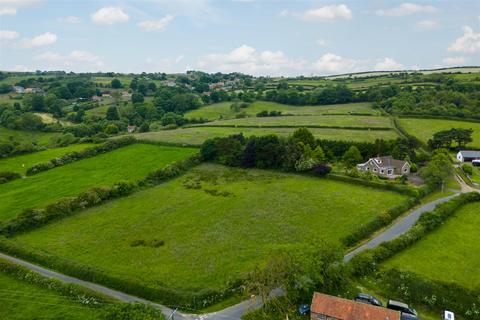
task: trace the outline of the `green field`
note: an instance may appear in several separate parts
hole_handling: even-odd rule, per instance
[[[13,130],[2,127],[0,127],[0,142],[4,141],[8,141],[12,139],[19,142],[31,142],[38,145],[43,146],[47,146],[52,144],[52,139],[58,138],[62,134],[58,132],[47,132],[31,131]]]
[[[123,180],[134,181],[144,177],[148,173],[154,170],[159,169],[174,161],[183,159],[197,152],[197,149],[166,147],[144,144],[134,144],[104,154],[78,161],[31,176],[0,185],[0,220],[10,219],[23,210],[27,208],[44,206],[62,197],[74,196],[93,186],[109,186],[116,182]]]
[[[85,148],[93,146],[93,144],[75,144],[66,147],[49,149],[28,154],[21,155],[4,158],[0,158],[0,172],[16,172],[20,173],[25,174],[26,170],[35,164],[46,162],[71,152],[78,151],[85,149]]]
[[[379,127],[388,128],[392,126],[389,117],[373,116],[360,116],[338,115],[324,115],[322,116],[290,116],[268,117],[255,117],[236,119],[222,120],[195,125],[196,126],[240,126],[259,127],[292,126],[297,127],[322,126],[345,127],[355,127],[364,128],[368,127],[379,128]]]
[[[205,140],[216,137],[229,136],[229,135],[243,133],[246,137],[254,135],[258,136],[271,134],[275,134],[286,137],[294,132],[296,128],[244,128],[222,127],[191,127],[186,129],[167,130],[135,134],[136,138],[159,142],[176,143],[188,145],[201,145]],[[324,128],[308,128],[316,138],[321,139],[353,141],[368,141],[373,142],[377,139],[389,140],[399,138],[395,131],[391,130],[371,131],[365,130],[330,129]]]
[[[0,319],[9,320],[40,319],[76,319],[80,320],[87,319],[98,319],[102,310],[88,307],[72,300],[71,298],[58,294],[54,291],[16,279],[6,274],[0,272]]]
[[[451,218],[440,227],[411,247],[396,255],[385,263],[385,267],[395,267],[401,270],[413,272],[434,280],[438,280],[444,282],[451,282],[468,288],[475,289],[480,288],[480,254],[480,233],[477,228],[480,224],[480,203],[469,204],[462,208]]]
[[[185,114],[185,118],[202,118],[210,120],[227,119],[235,118],[235,115],[244,112],[249,116],[253,116],[262,111],[280,111],[284,114],[297,115],[309,115],[338,114],[348,114],[352,113],[369,114],[379,114],[379,111],[372,108],[370,103],[356,103],[329,105],[307,106],[297,106],[281,104],[273,102],[257,101],[248,106],[247,108],[241,108],[239,112],[236,112],[229,107],[234,103],[232,102],[225,102],[204,106],[198,109],[190,111]]]
[[[461,128],[468,129],[470,128],[474,130],[473,137],[473,142],[469,145],[473,147],[480,148],[480,122],[476,122],[456,121],[452,120],[430,119],[401,118],[400,118],[399,120],[402,127],[410,134],[416,137],[425,143],[432,138],[434,133],[444,130],[448,130],[452,128]]]
[[[238,277],[268,255],[271,250],[320,238],[335,242],[355,229],[404,200],[405,196],[395,193],[329,180],[268,171],[235,169],[211,164],[204,164],[181,177],[158,186],[135,193],[125,198],[115,200],[25,234],[12,238],[18,243],[62,257],[106,270],[113,275],[128,277],[145,285],[156,286],[163,284],[169,287],[188,289],[223,287],[228,279]],[[145,246],[131,246],[132,241],[143,240],[147,241],[164,240],[166,245],[156,248]],[[202,188],[188,188],[195,180]]]

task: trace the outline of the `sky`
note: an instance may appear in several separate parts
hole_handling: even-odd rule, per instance
[[[456,66],[480,66],[480,0],[402,1],[359,0],[355,1],[293,0],[157,0],[142,1],[114,0],[97,1],[90,0],[0,0],[0,70],[13,71],[57,70],[80,72],[112,71],[124,73],[157,72],[175,73],[196,70],[208,72],[241,72],[246,74],[271,76],[326,75],[376,70],[429,69]]]

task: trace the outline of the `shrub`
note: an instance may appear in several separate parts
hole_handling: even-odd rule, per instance
[[[312,169],[313,173],[314,173],[317,175],[323,176],[331,172],[332,168],[328,165],[324,163],[322,163],[315,165]]]
[[[135,303],[131,304],[123,303],[121,304],[116,304],[108,306],[105,311],[101,318],[103,320],[164,320],[165,318],[161,312],[161,311],[143,303]]]
[[[0,172],[0,184],[1,184],[17,179],[21,178],[21,176],[19,173],[11,172]]]
[[[462,169],[466,174],[471,176],[472,174],[473,176],[473,167],[469,165],[465,164],[463,164],[461,168],[462,168]]]

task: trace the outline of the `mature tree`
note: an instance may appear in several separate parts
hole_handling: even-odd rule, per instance
[[[111,81],[111,87],[114,89],[118,89],[122,88],[122,84],[119,79],[116,78]]]
[[[315,139],[312,133],[306,128],[300,128],[295,130],[292,136],[292,138],[296,143],[300,142],[306,145],[308,144],[311,148],[315,148],[316,142],[315,144]]]
[[[118,111],[116,106],[110,106],[107,110],[106,115],[106,119],[111,121],[112,120],[119,120],[119,116]]]
[[[356,146],[351,146],[345,153],[342,158],[342,160],[346,167],[351,168],[352,168],[357,164],[363,160],[362,156],[359,150]]]
[[[444,149],[440,149],[435,151],[431,159],[425,167],[420,170],[420,175],[425,181],[428,185],[434,188],[439,188],[443,186],[445,182],[453,173],[453,166],[448,155],[448,151]]]
[[[136,104],[134,103],[143,103],[144,101],[144,95],[143,95],[140,93],[133,93],[131,98],[132,102],[132,103]]]

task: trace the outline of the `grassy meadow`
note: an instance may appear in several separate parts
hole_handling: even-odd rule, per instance
[[[174,130],[166,130],[154,132],[140,133],[133,135],[137,138],[152,141],[170,143],[175,143],[189,145],[201,145],[205,140],[216,137],[229,136],[229,135],[243,133],[246,137],[254,135],[258,136],[263,135],[274,134],[285,137],[292,134],[296,128],[245,128],[223,127],[192,127],[188,128],[182,128]],[[325,128],[308,128],[316,138],[321,139],[353,141],[361,141],[374,142],[376,138],[385,140],[396,139],[398,136],[396,132],[392,130],[371,131],[366,130],[331,129]]]
[[[370,103],[359,103],[339,104],[329,105],[307,106],[296,106],[264,101],[255,101],[246,108],[242,108],[237,112],[229,107],[234,103],[232,102],[223,102],[204,106],[198,109],[190,111],[185,114],[185,118],[202,118],[210,120],[229,119],[235,118],[236,115],[243,112],[249,116],[253,116],[262,111],[280,111],[284,114],[296,115],[312,115],[335,114],[348,114],[355,113],[376,115],[380,112],[372,108]]]
[[[480,289],[480,256],[478,253],[480,250],[480,234],[477,229],[480,224],[480,203],[473,203],[467,205],[461,209],[443,225],[409,248],[397,254],[391,259],[384,263],[384,267],[395,267],[401,270],[413,272],[430,279],[446,282],[451,282],[472,289]]]
[[[9,158],[0,158],[0,172],[17,172],[22,174],[26,174],[26,170],[35,164],[46,162],[53,159],[61,156],[68,153],[85,149],[89,147],[93,146],[93,144],[75,144],[64,147],[49,149],[32,153],[8,157]]]
[[[11,276],[0,272],[0,319],[9,320],[40,319],[55,319],[59,320],[64,319],[74,320],[93,319],[98,319],[102,309],[95,308],[91,308],[74,301],[70,298],[59,294],[54,291],[34,285],[12,277]]]
[[[416,137],[425,143],[432,138],[434,133],[444,130],[448,130],[454,128],[473,129],[474,131],[472,136],[473,142],[469,145],[473,147],[480,148],[480,122],[471,122],[450,120],[432,119],[399,118],[400,125],[410,134]]]
[[[0,127],[0,142],[4,141],[8,141],[12,139],[16,141],[24,143],[29,142],[41,146],[48,146],[52,144],[52,139],[58,138],[63,133],[57,132],[47,132],[33,131],[13,130],[2,127]]]
[[[392,127],[391,121],[388,117],[374,116],[361,116],[339,115],[322,115],[320,116],[289,116],[267,117],[255,117],[235,119],[226,120],[222,120],[195,125],[196,126],[238,126],[261,127],[263,126],[268,127],[283,126],[306,127],[324,126],[345,127],[370,128],[388,128]]]
[[[116,182],[123,180],[129,180],[134,181],[144,177],[148,173],[154,170],[159,169],[172,162],[183,159],[199,151],[191,148],[179,148],[142,144],[135,144],[90,158],[78,161],[31,176],[0,185],[0,220],[14,218],[18,213],[27,208],[40,207],[49,204],[62,197],[74,196],[94,186],[109,186]]]
[[[396,193],[335,181],[271,171],[235,169],[212,164],[202,164],[185,175],[155,187],[137,192],[127,197],[110,202],[13,238],[17,243],[67,259],[108,271],[112,275],[122,276],[149,286],[164,286],[194,290],[198,288],[223,288],[229,279],[239,277],[265,258],[273,250],[319,240],[335,242],[388,209],[400,203],[406,197]],[[165,241],[164,246],[156,247],[132,244],[139,241],[151,242],[156,240]]]

